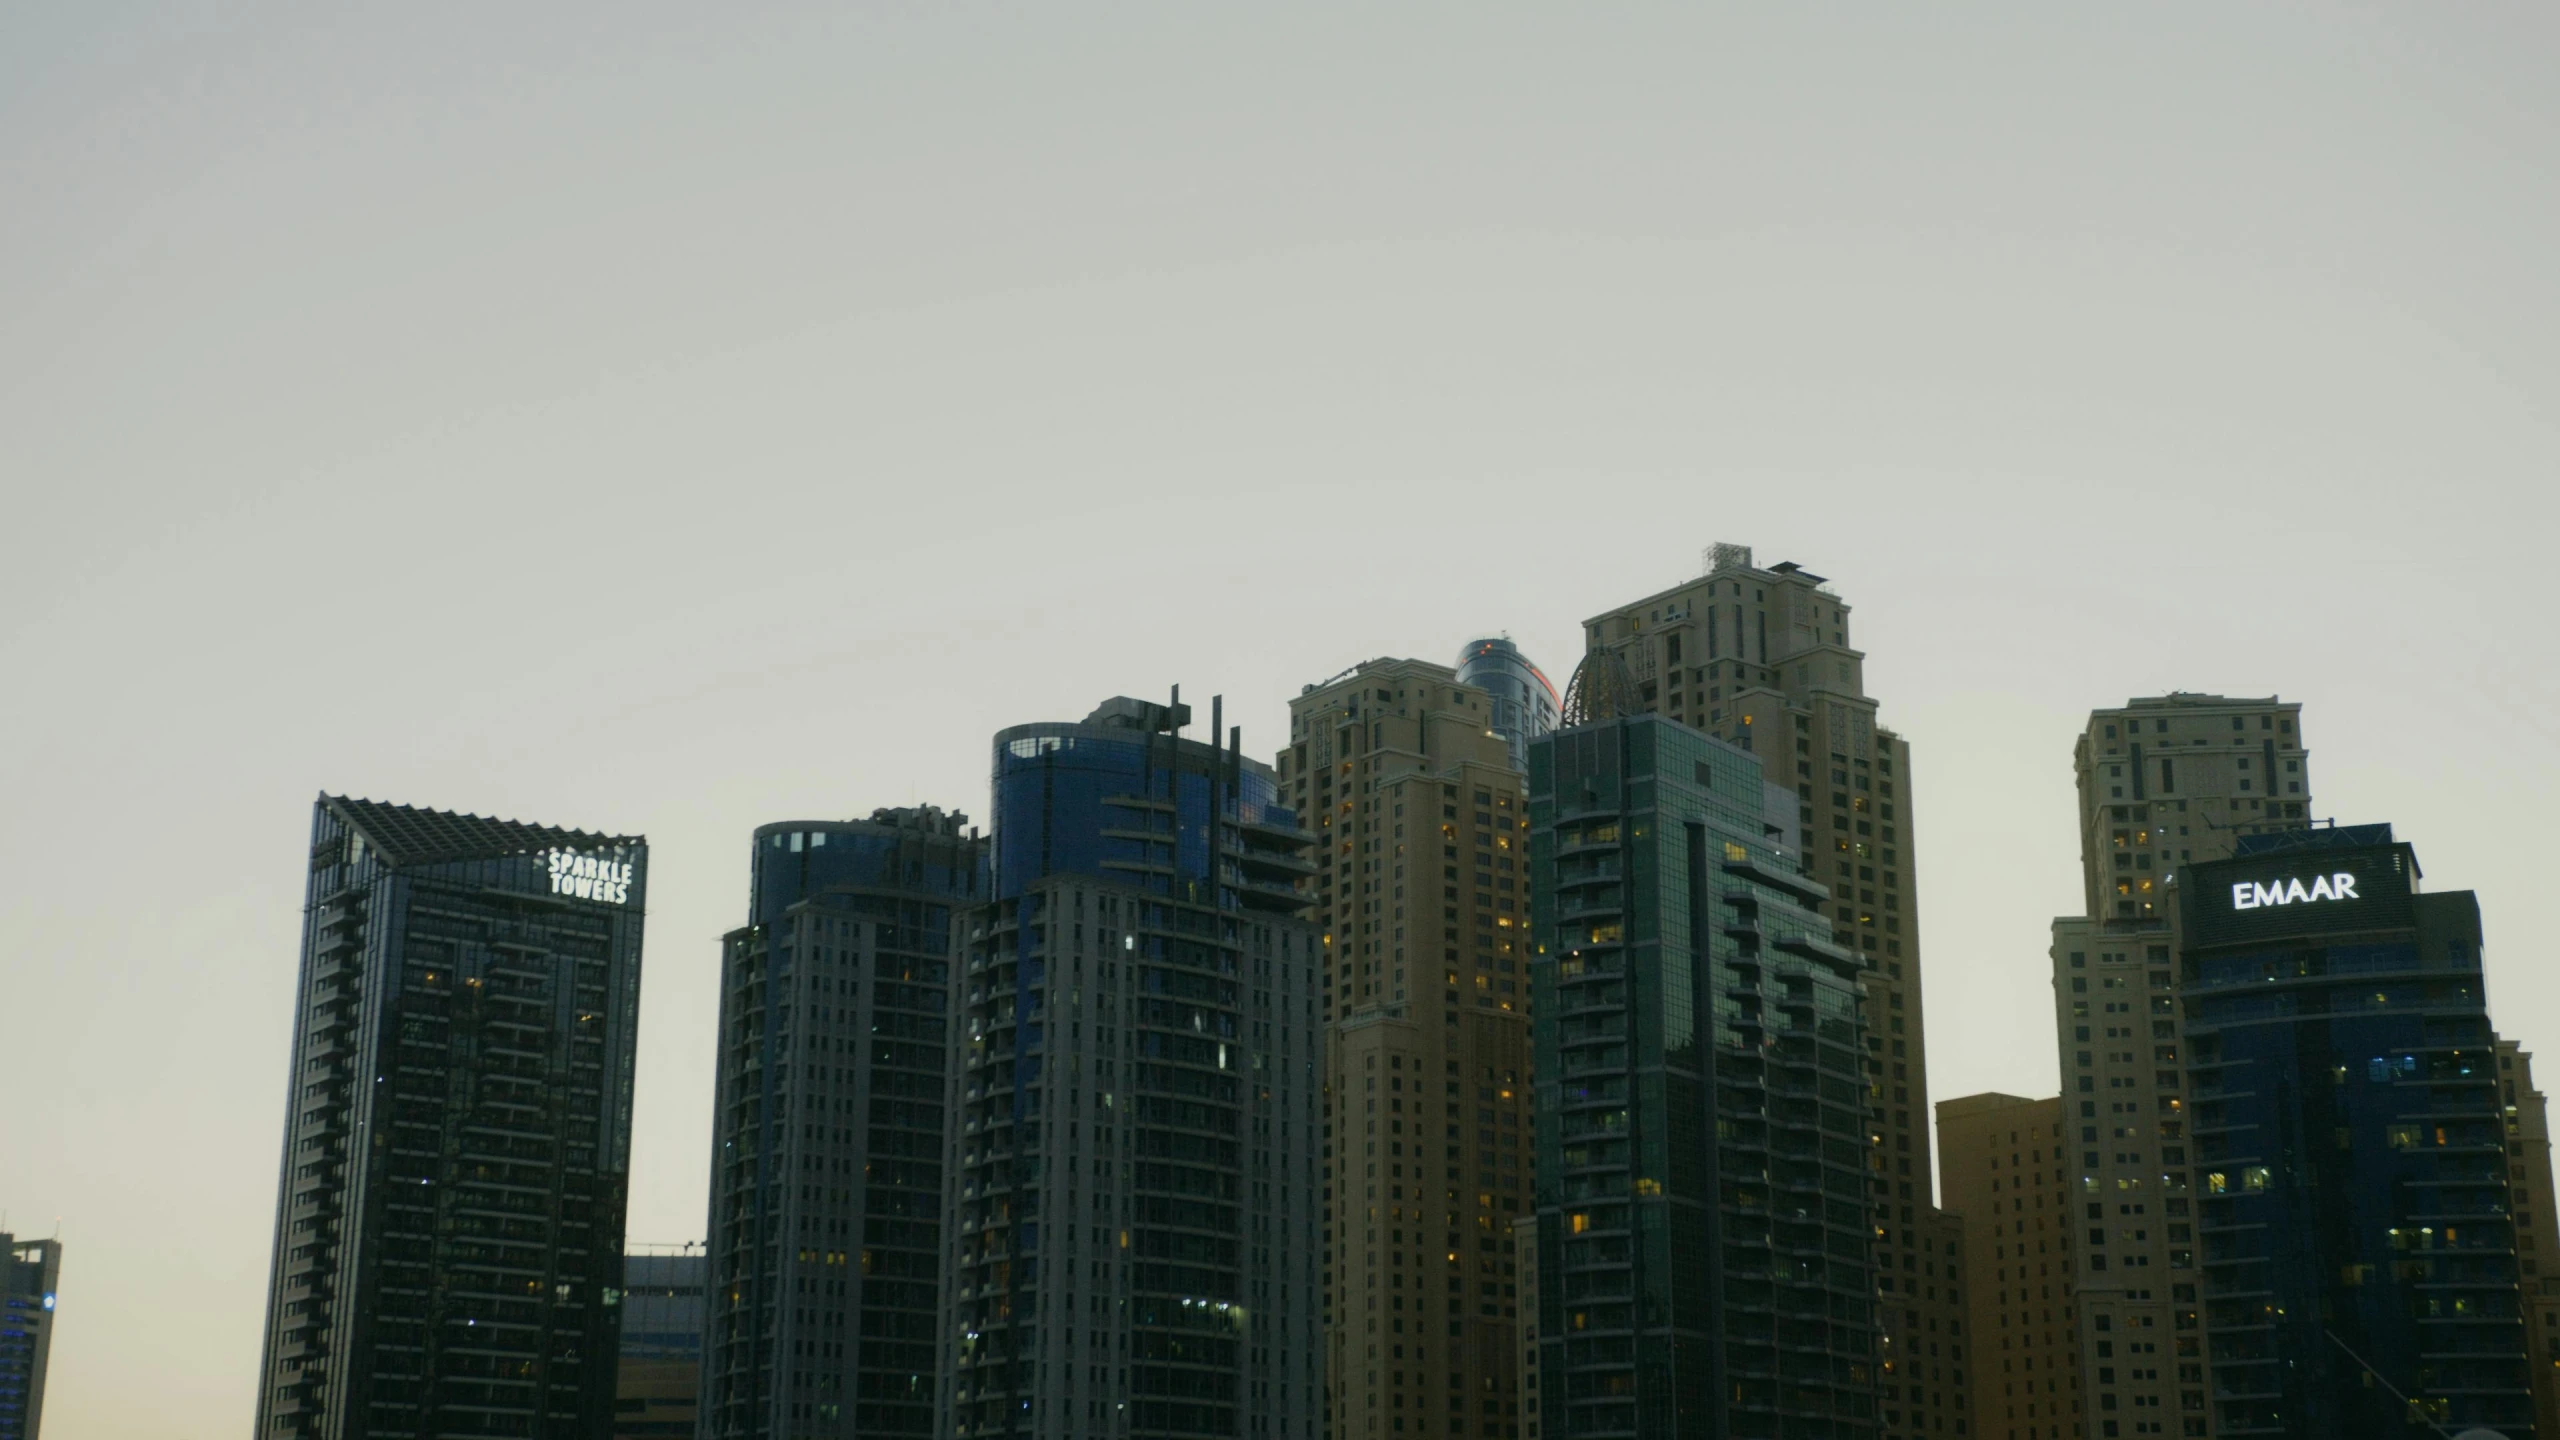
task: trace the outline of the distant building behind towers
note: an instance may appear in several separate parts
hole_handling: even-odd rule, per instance
[[[645,1247],[627,1254],[613,1440],[689,1440],[696,1434],[705,1301],[706,1257],[699,1245]]]

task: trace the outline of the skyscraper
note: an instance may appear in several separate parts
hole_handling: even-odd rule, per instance
[[[659,1440],[663,1437],[695,1437],[698,1423],[708,1258],[696,1246],[637,1249],[626,1256],[613,1440]]]
[[[2549,1105],[2534,1084],[2534,1059],[2512,1040],[2499,1040],[2499,1097],[2506,1110],[2506,1168],[2516,1220],[2516,1268],[2524,1296],[2524,1362],[2534,1382],[2534,1435],[2560,1435],[2560,1211],[2552,1202],[2552,1134]]]
[[[1548,677],[1524,656],[1506,635],[1470,641],[1461,651],[1455,677],[1457,682],[1485,692],[1490,702],[1489,727],[1508,744],[1513,770],[1526,774],[1526,745],[1538,736],[1551,732],[1557,724],[1560,700]]]
[[[1290,743],[1276,765],[1281,792],[1314,831],[1317,860],[1308,914],[1321,934],[1327,1041],[1326,1253],[1331,1434],[1340,1437],[1393,1434],[1478,1435],[1482,1425],[1519,1425],[1517,1328],[1522,1318],[1519,1267],[1509,1228],[1529,1208],[1528,820],[1524,782],[1491,719],[1495,702],[1445,667],[1417,660],[1374,659],[1305,690],[1291,704]]]
[[[1080,722],[1019,725],[994,737],[993,900],[970,911],[958,988],[949,1231],[945,1238],[944,1437],[1313,1439],[1322,1432],[1319,932],[1298,917],[1312,839],[1278,797],[1269,769],[1242,756],[1213,716],[1208,744],[1182,738],[1189,708],[1114,697]]]
[[[701,1390],[703,1440],[930,1435],[937,1361],[951,977],[964,909],[987,896],[986,845],[959,814],[925,807],[876,810],[867,821],[791,821],[760,826],[752,835],[748,923],[724,937],[709,1220],[710,1301]]]
[[[2233,858],[2182,869],[2177,999],[2184,1014],[2192,1109],[2192,1173],[2217,1435],[2427,1437],[2478,1426],[2531,1434],[2533,1417],[2501,1090],[2483,983],[2479,908],[2470,892],[2418,893],[2416,856],[2385,824],[2243,837]],[[2135,1322],[2113,1330],[2118,1365],[2162,1365],[2173,1329]],[[2089,1187],[2083,1199],[2117,1227],[2128,1194]]]
[[[1532,743],[1530,781],[1535,1059],[1541,1426],[1556,1439],[1704,1440],[1731,1436],[1868,1437],[1877,1434],[1876,1285],[1868,1177],[1866,1033],[1872,1005],[1859,955],[1832,941],[1829,888],[1802,870],[1794,795],[1767,781],[1753,753],[1659,716],[1626,713],[1633,685],[1609,649],[1587,654],[1565,700],[1564,729]]]
[[[2547,1437],[2560,1436],[2560,1207],[2556,1207],[2546,1098],[2533,1083],[2530,1055],[2512,1041],[2500,1039],[2496,1046],[2506,1131],[2512,1207],[2528,1342],[2528,1362],[2534,1399],[2536,1434]]]
[[[1693,726],[1753,755],[1794,803],[1773,805],[1768,814],[1802,835],[1804,870],[1827,888],[1823,909],[1841,946],[1857,956],[1871,995],[1865,1074],[1874,1160],[1871,1178],[1883,1368],[1881,1421],[1887,1437],[1955,1436],[1966,1414],[1960,1229],[1933,1205],[1920,935],[1917,915],[1911,756],[1905,740],[1877,723],[1877,702],[1863,691],[1863,654],[1848,642],[1850,607],[1825,581],[1790,562],[1759,569],[1748,546],[1714,545],[1705,575],[1585,621],[1586,649],[1614,653],[1626,666],[1631,708]]]
[[[260,1437],[606,1437],[611,1427],[647,857],[645,840],[321,795],[315,806],[258,1424]]]
[[[58,1293],[62,1247],[57,1240],[22,1240],[0,1231],[0,1265],[7,1266],[0,1289],[0,1440],[39,1440],[49,1349]]]
[[[2185,1184],[2189,1142],[2182,1070],[2183,1035],[2172,992],[2176,913],[2169,887],[2178,867],[2225,859],[2245,834],[2302,826],[2311,802],[2298,703],[2175,692],[2093,712],[2074,749],[2085,911],[2053,921],[2051,951],[2057,1040],[2073,1172],[2085,1189],[2105,1197],[2102,1215],[2083,1214],[2075,1233],[2078,1344],[2086,1413],[2092,1437],[2210,1434],[2209,1383],[2200,1339],[2194,1218]],[[2172,1336],[2162,1363],[2126,1364],[2121,1355],[2128,1329]]]
[[[1980,1440],[2077,1440],[2083,1433],[2070,1233],[2075,1221],[2063,1103],[2059,1096],[2033,1100],[1989,1092],[1937,1103],[1939,1154],[1944,1205],[1963,1219],[1973,1433]]]

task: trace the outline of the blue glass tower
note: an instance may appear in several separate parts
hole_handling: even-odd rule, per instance
[[[2471,892],[2418,894],[2414,852],[2378,825],[2243,837],[2233,858],[2182,872],[2179,1002],[2184,1012],[2207,1348],[2219,1436],[2430,1436],[2480,1426],[2514,1437],[2534,1433],[2498,1070],[2483,988],[2479,910]],[[2090,1225],[2140,1223],[2138,1193],[2084,1194]],[[2111,1337],[2122,1364],[2162,1364],[2170,1337],[2132,1332]]]
[[[798,821],[761,826],[753,836],[749,923],[724,937],[700,1425],[705,1440],[927,1435],[931,1429],[947,1114],[945,1099],[951,970],[961,912],[987,894],[986,845],[957,814],[930,807],[876,811],[868,821]]]
[[[971,912],[959,990],[951,1237],[943,1282],[949,1314],[943,1436],[1314,1439],[1321,1429],[1318,934],[1297,917],[1311,839],[1276,800],[1271,774],[1212,726],[1208,744],[1182,738],[1189,710],[1115,697],[1080,722],[1019,725],[995,736],[993,900]]]

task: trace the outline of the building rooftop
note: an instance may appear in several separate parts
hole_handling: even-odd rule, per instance
[[[2228,697],[2211,693],[2174,691],[2165,695],[2130,698],[2120,710],[2190,707],[2235,706],[2265,707],[2284,705],[2279,696],[2253,697]]]
[[[2357,849],[2395,844],[2392,824],[2386,823],[2364,825],[2332,826],[2239,835],[2235,841],[2234,858],[2312,850]]]
[[[613,835],[324,794],[320,802],[361,834],[395,866],[458,860],[498,858],[557,849],[594,849],[645,844],[643,837]]]

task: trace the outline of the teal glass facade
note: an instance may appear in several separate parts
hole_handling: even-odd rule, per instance
[[[1804,874],[1786,818],[1767,812],[1761,764],[1749,753],[1658,716],[1634,716],[1577,726],[1531,743],[1530,784],[1541,1386],[1546,1433],[1558,1440],[1873,1436],[1876,1432],[1874,1277],[1868,1207],[1864,995],[1858,958],[1833,943],[1821,909],[1830,893]]]

